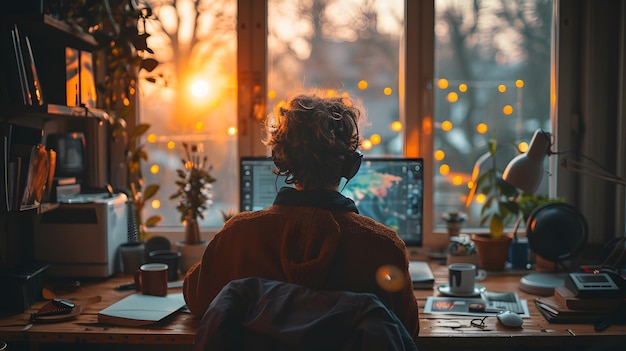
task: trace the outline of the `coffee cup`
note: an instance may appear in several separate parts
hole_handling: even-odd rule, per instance
[[[179,279],[178,273],[179,261],[182,253],[168,250],[155,250],[149,252],[149,262],[154,263],[164,263],[168,265],[168,281],[175,281]]]
[[[472,294],[474,291],[476,276],[476,267],[474,264],[464,263],[453,263],[448,266],[449,270],[449,280],[450,292],[453,294]]]
[[[168,268],[167,264],[161,263],[148,263],[140,266],[140,268],[135,272],[134,277],[135,284],[137,292],[142,292],[144,295],[167,296],[168,282]]]

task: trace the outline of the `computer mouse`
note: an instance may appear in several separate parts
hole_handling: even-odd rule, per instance
[[[523,320],[520,315],[514,312],[510,311],[504,311],[497,314],[497,318],[502,325],[506,327],[514,328],[518,328],[522,326],[523,322]]]

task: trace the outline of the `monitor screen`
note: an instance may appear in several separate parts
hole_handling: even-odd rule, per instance
[[[394,229],[405,242],[407,246],[421,246],[423,237],[422,232],[423,200],[423,160],[419,158],[369,158],[365,157],[357,175],[346,184],[344,178],[339,189],[343,195],[354,200],[360,213]],[[284,186],[292,186],[285,183],[285,177],[278,176],[272,173],[273,163],[271,158],[250,158],[241,158],[240,169],[240,211],[251,211],[263,209],[271,206],[278,190]]]

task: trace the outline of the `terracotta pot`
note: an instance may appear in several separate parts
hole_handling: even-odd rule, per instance
[[[508,254],[508,250],[512,239],[510,236],[504,235],[498,238],[494,238],[487,234],[486,235],[478,234],[473,234],[472,238],[477,248],[479,260],[479,267],[488,271],[499,271],[504,270]]]

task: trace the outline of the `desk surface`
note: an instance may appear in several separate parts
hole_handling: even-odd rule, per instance
[[[524,293],[518,289],[520,275],[500,275],[490,274],[480,284],[493,291],[517,291],[521,299],[527,299],[531,318],[524,319],[523,329],[508,329],[499,325],[495,317],[486,317],[484,330],[470,326],[471,316],[423,314],[423,309],[427,297],[438,293],[432,290],[415,290],[420,309],[420,329],[418,344],[419,350],[472,349],[541,349],[552,350],[557,348],[587,350],[591,347],[609,350],[626,344],[626,325],[614,325],[602,332],[594,332],[593,326],[585,324],[549,324],[531,302],[536,296]],[[39,302],[23,313],[0,318],[0,339],[8,343],[28,344],[49,343],[140,344],[162,345],[167,344],[177,344],[181,347],[192,344],[199,321],[189,313],[178,312],[159,323],[148,327],[123,327],[97,324],[97,312],[133,292],[131,291],[117,291],[113,288],[129,281],[129,277],[122,276],[111,278],[103,282],[83,283],[73,291],[57,292],[58,297],[79,298],[101,295],[101,301],[87,307],[81,315],[72,321],[46,324],[28,324],[29,316],[40,308],[45,302]],[[447,282],[447,269],[434,261],[431,265],[436,278],[436,284]],[[169,290],[173,292],[179,292],[181,288]]]

